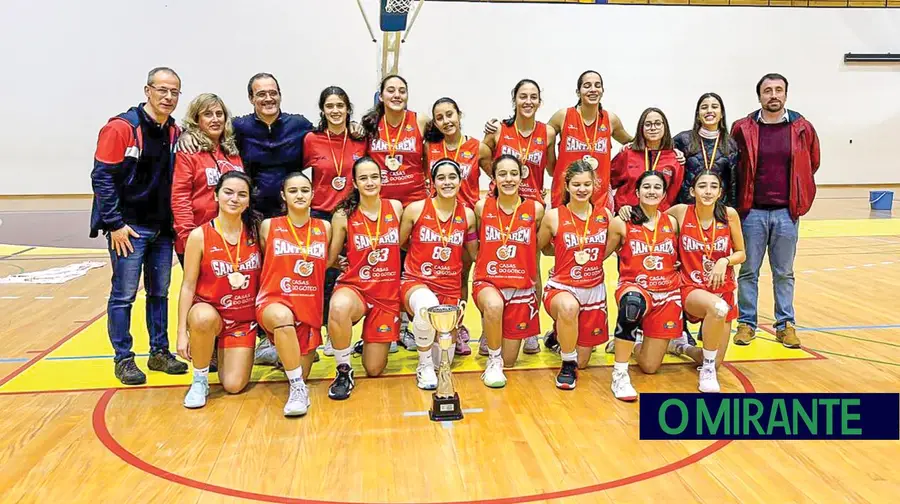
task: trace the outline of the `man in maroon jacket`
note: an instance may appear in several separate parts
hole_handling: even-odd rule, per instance
[[[758,279],[763,258],[768,251],[774,286],[776,339],[786,347],[799,349],[800,341],[796,334],[793,303],[794,287],[793,265],[798,238],[799,218],[809,211],[816,193],[814,175],[820,163],[818,136],[811,123],[798,113],[785,108],[788,88],[788,80],[780,74],[767,74],[757,83],[757,94],[762,108],[733,123],[732,135],[741,150],[737,174],[737,209],[741,216],[747,261],[741,266],[738,281],[739,322],[734,343],[747,346],[754,338],[757,324]]]

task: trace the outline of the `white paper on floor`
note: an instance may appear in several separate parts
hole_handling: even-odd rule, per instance
[[[79,263],[71,264],[70,265],[43,270],[18,274],[0,278],[0,284],[61,284],[74,279],[84,276],[89,270],[103,267],[107,263],[94,261],[87,261]]]

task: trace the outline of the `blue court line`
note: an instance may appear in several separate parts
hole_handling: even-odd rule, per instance
[[[29,358],[0,358],[0,364],[9,363],[13,363],[26,362],[30,360]]]
[[[67,356],[47,357],[41,360],[54,361],[66,361],[85,360],[108,359],[113,359],[115,355],[93,355],[89,356]],[[31,358],[24,357],[20,358],[0,358],[0,364],[7,363],[13,363],[26,362],[31,360]],[[135,354],[136,357],[149,357],[149,354]]]

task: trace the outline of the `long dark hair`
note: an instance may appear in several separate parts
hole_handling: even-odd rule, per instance
[[[700,116],[700,107],[703,101],[708,98],[713,98],[719,103],[721,112],[721,118],[718,125],[719,145],[719,151],[724,156],[728,156],[735,147],[732,143],[728,129],[724,102],[718,94],[713,92],[707,92],[700,96],[695,107],[695,116],[688,148],[688,154],[692,154],[699,153],[703,146],[699,131],[702,127],[702,120]]]
[[[358,189],[355,184],[348,196],[336,206],[335,211],[342,210],[348,218],[358,207],[360,202],[360,194]],[[355,183],[358,167],[365,163],[372,163],[375,167],[380,169],[377,163],[370,156],[363,156],[354,163],[352,169],[352,178]]]
[[[729,224],[726,205],[723,200],[724,198],[724,187],[723,182],[719,174],[714,171],[705,169],[698,173],[698,174],[694,179],[692,187],[696,192],[696,186],[701,177],[706,176],[713,176],[718,180],[721,194],[719,198],[716,201],[714,207],[714,219],[719,222]]]
[[[346,107],[347,111],[345,126],[349,136],[355,140],[359,140],[360,136],[354,133],[351,127],[351,118],[353,111],[353,106],[346,92],[341,87],[335,86],[328,86],[320,94],[318,105],[320,113],[320,119],[314,131],[322,133],[326,131],[328,127],[328,121],[326,117],[324,109],[326,100],[332,96],[336,96],[342,100]]]
[[[395,78],[401,80],[408,89],[408,82],[399,75],[392,74],[384,77],[380,84],[379,97],[378,102],[375,106],[368,110],[361,120],[361,124],[368,136],[373,137],[377,137],[378,133],[378,124],[385,113],[385,106],[381,98],[381,93],[383,93],[388,81]]]
[[[653,107],[649,107],[642,112],[637,125],[636,134],[632,144],[631,149],[635,151],[644,151],[647,147],[646,141],[644,137],[643,126],[646,119],[649,114],[655,112],[661,116],[663,125],[665,131],[660,143],[659,150],[670,150],[674,148],[674,144],[666,115],[659,108]]]
[[[257,228],[262,219],[261,213],[253,209],[255,206],[255,197],[252,182],[249,176],[240,171],[233,170],[225,173],[219,179],[215,188],[215,194],[218,195],[225,182],[231,179],[239,179],[247,184],[249,191],[249,203],[247,208],[242,212],[241,217],[244,227],[247,230],[249,241],[256,241],[257,237]]]
[[[601,87],[604,85],[602,76],[599,72],[592,70],[586,70],[580,74],[577,81],[576,90],[579,94],[579,98],[575,105],[577,107],[581,105],[582,103],[580,96],[581,92],[581,86],[583,85],[585,77],[590,74],[596,74],[600,80]],[[602,115],[602,103],[598,103],[598,117]]]
[[[434,123],[434,119],[435,114],[434,110],[438,105],[445,104],[451,104],[455,110],[457,115],[461,117],[461,112],[456,101],[448,97],[442,97],[435,102],[432,107],[432,120],[427,124],[423,138],[430,143],[437,143],[444,140],[444,135]]]
[[[566,205],[570,202],[571,197],[567,189],[568,184],[574,176],[583,173],[590,173],[592,180],[596,180],[596,174],[590,164],[582,159],[578,159],[567,166],[565,173],[565,183],[566,189],[564,189],[563,204]]]
[[[518,157],[510,154],[502,154],[502,155],[493,160],[491,166],[491,177],[494,186],[491,194],[495,198],[499,198],[499,190],[495,179],[497,166],[503,161],[510,161],[514,162],[519,170],[521,180],[522,165]]]
[[[638,193],[643,181],[647,178],[653,176],[657,177],[662,181],[663,189],[663,193],[665,193],[668,187],[668,183],[663,173],[656,170],[649,170],[641,174],[637,179],[635,187]],[[631,221],[633,224],[640,225],[649,221],[649,217],[644,212],[639,204],[632,207],[631,217]]]
[[[526,78],[519,81],[512,90],[511,94],[512,98],[513,106],[513,115],[509,118],[503,121],[506,126],[511,127],[515,123],[517,112],[517,108],[515,104],[517,94],[522,86],[526,84],[532,84],[537,88],[538,92],[538,97],[540,100],[541,91],[540,87],[537,82],[531,79]]]

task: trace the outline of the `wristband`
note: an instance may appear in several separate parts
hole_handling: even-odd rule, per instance
[[[470,232],[465,235],[465,241],[468,242],[472,241],[476,241],[478,240],[478,236],[477,232],[473,231]]]

